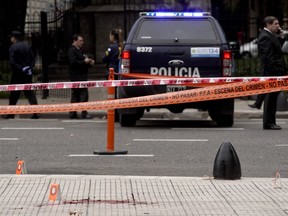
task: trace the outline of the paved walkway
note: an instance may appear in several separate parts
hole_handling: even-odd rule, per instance
[[[59,216],[77,215],[90,216],[110,216],[161,215],[165,216],[170,215],[204,216],[217,215],[226,216],[230,215],[245,216],[249,215],[270,216],[279,216],[288,214],[288,179],[282,179],[254,178],[244,178],[240,180],[218,180],[190,177],[168,177],[126,176],[90,176],[32,175],[0,175],[0,215],[6,216],[25,215],[33,216],[36,215],[42,216],[46,215]],[[49,201],[51,184],[59,184],[61,192],[61,199],[54,201]]]

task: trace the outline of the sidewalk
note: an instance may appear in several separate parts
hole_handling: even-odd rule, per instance
[[[1,186],[0,205],[0,216],[18,215],[41,216],[49,215],[56,216],[80,215],[87,216],[136,216],[144,215],[183,216],[208,216],[217,215],[222,216],[235,215],[239,216],[256,215],[262,216],[287,215],[288,209],[288,179],[277,179],[275,183],[270,178],[244,178],[240,180],[217,180],[192,177],[158,177],[136,176],[89,176],[73,175],[69,176],[53,175],[0,175]],[[62,200],[49,201],[50,191],[50,184],[59,184],[62,196]]]

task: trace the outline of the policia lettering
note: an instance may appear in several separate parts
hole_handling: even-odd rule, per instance
[[[244,83],[233,83],[199,88],[177,92],[174,92],[149,96],[111,100],[81,103],[61,104],[37,105],[29,106],[31,105],[11,106],[0,106],[0,114],[15,114],[34,113],[57,112],[63,112],[87,110],[101,110],[121,108],[127,108],[151,106],[157,106],[169,104],[176,104],[192,102],[213,100],[243,96],[288,90],[288,83],[285,78],[281,80],[271,81],[256,81]]]
[[[198,67],[195,67],[192,71],[192,68],[190,67],[186,68],[186,67],[175,68],[167,67],[169,68],[163,67],[158,68],[156,67],[151,67],[150,70],[150,74],[153,75],[169,76],[173,76],[188,77],[200,78],[200,73]]]

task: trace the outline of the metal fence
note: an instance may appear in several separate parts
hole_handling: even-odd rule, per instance
[[[72,32],[76,32],[78,26],[76,21],[77,19],[77,15],[74,10],[74,7],[68,8],[65,6],[66,10],[45,12],[41,11],[40,13],[36,12],[30,18],[28,14],[25,30],[26,39],[30,44],[32,49],[36,56],[36,60],[35,71],[37,76],[36,81],[39,82],[46,82],[69,81],[67,61],[66,60],[66,51],[70,44],[70,39]],[[44,90],[43,92],[37,91],[37,92],[42,94],[42,98],[46,98],[49,96],[55,98],[65,98],[70,97],[70,89],[65,89],[63,90],[49,90],[51,91]]]

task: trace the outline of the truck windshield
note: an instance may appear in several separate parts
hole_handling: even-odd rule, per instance
[[[148,19],[143,21],[140,27],[138,33],[136,37],[137,42],[144,43],[146,42],[151,43],[155,42],[159,43],[159,41],[164,42],[168,42],[175,43],[173,42],[186,43],[208,43],[219,44],[219,38],[216,32],[213,27],[212,23],[207,19],[201,19],[193,20],[189,19],[185,20],[181,19]]]

